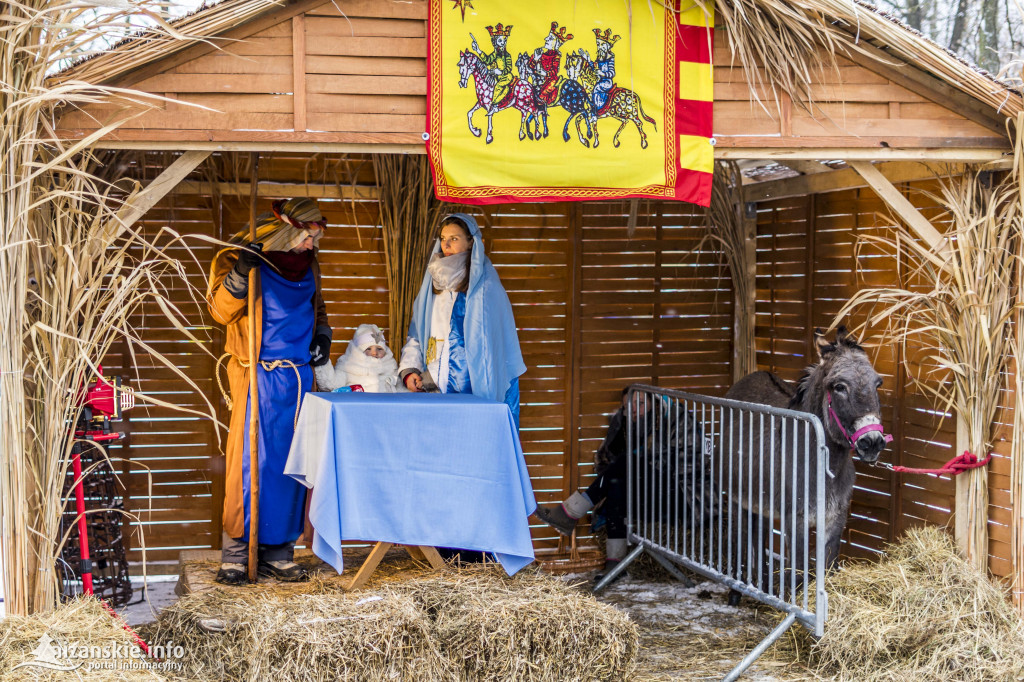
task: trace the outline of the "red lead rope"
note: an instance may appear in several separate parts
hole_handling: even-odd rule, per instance
[[[968,451],[964,451],[964,453],[953,458],[946,463],[941,468],[935,469],[926,469],[916,468],[894,465],[881,465],[886,468],[899,473],[905,473],[939,475],[947,474],[953,476],[969,470],[985,466],[992,458],[991,454],[982,460],[980,460],[973,454]]]

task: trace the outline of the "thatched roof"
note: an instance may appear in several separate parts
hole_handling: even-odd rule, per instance
[[[814,36],[832,52],[853,56],[870,51],[877,57],[880,52],[893,58],[893,62],[904,62],[930,74],[1010,117],[1022,109],[1019,92],[873,6],[857,0],[719,0],[719,13],[730,17],[723,23],[735,49],[738,42],[764,41],[748,53],[782,52],[782,62],[805,44],[807,36]],[[286,6],[285,0],[221,0],[171,22],[168,28],[146,29],[103,52],[74,64],[55,77],[61,80],[73,79],[106,83],[133,70],[180,51],[199,41],[213,39],[229,29],[238,27],[273,9]],[[778,45],[778,35],[766,35],[781,27],[802,40]],[[708,0],[695,0],[702,4]]]

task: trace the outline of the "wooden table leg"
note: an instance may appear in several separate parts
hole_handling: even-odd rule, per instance
[[[346,589],[351,592],[364,586],[378,566],[388,550],[392,547],[393,543],[387,542],[377,542],[366,559],[362,564],[352,582]]]
[[[426,561],[426,558],[419,546],[409,545],[405,545],[405,547],[412,559],[416,561]]]
[[[434,569],[442,569],[446,564],[434,546],[420,546],[419,549],[422,552],[426,559]]]

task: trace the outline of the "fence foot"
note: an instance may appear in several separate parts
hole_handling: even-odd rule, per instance
[[[677,566],[668,559],[660,555],[656,550],[648,549],[648,554],[668,572],[674,577],[680,581],[688,588],[696,586],[691,579],[680,571]]]
[[[598,582],[591,592],[596,593],[608,585],[638,557],[644,550],[643,544],[638,544],[635,548]]]
[[[764,639],[735,667],[723,678],[723,682],[733,682],[739,678],[755,660],[761,656],[767,648],[781,637],[796,620],[796,614],[790,613],[786,617],[768,636]]]

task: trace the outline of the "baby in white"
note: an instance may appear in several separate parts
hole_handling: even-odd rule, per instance
[[[358,327],[344,354],[338,359],[334,368],[328,363],[314,368],[319,391],[332,391],[340,387],[359,385],[366,392],[397,392],[399,383],[397,365],[392,352],[386,345],[383,333],[375,324],[363,324]]]

